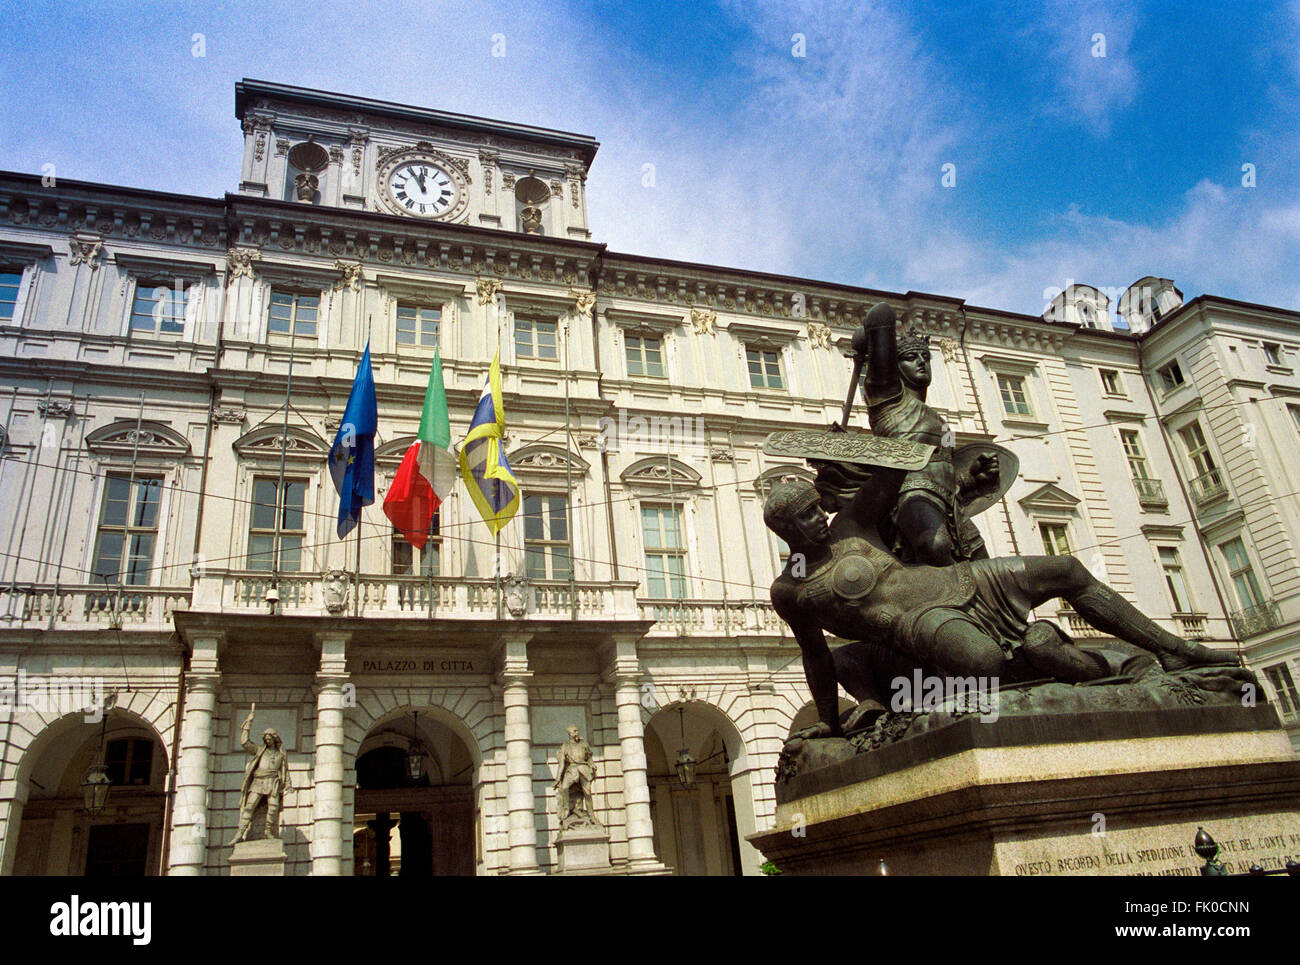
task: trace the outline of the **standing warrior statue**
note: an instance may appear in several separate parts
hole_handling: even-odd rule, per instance
[[[1001,468],[997,454],[986,452],[955,461],[951,429],[936,411],[924,403],[931,380],[929,338],[915,328],[899,339],[893,309],[885,302],[872,308],[853,340],[855,360],[854,384],[865,362],[866,374],[861,387],[873,435],[931,445],[935,449],[926,467],[908,473],[899,488],[897,505],[882,524],[892,549],[904,562],[943,566],[957,561],[986,558],[988,551],[965,506],[980,492],[998,488]],[[845,489],[850,491],[862,477],[843,465],[839,470],[848,476]],[[846,402],[844,417],[839,428],[846,428],[850,404]]]
[[[574,725],[567,728],[568,740],[561,747],[557,756],[557,776],[553,786],[557,790],[556,807],[562,831],[571,827],[588,825],[599,828],[600,824],[594,816],[594,801],[591,790],[595,774],[592,749]]]
[[[265,838],[279,838],[278,819],[285,793],[293,790],[289,775],[287,755],[282,748],[282,740],[274,729],[268,728],[262,733],[262,745],[258,746],[249,739],[255,712],[255,702],[241,728],[241,746],[250,756],[247,763],[241,788],[240,809],[240,824],[237,834],[229,844],[234,845],[246,839],[258,808],[264,801],[266,808]]]

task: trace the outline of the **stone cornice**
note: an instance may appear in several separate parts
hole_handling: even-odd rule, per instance
[[[279,252],[333,259],[341,258],[360,262],[376,269],[384,266],[425,268],[474,276],[491,276],[508,281],[536,281],[569,286],[586,284],[594,262],[603,250],[603,245],[557,238],[543,238],[464,225],[429,223],[394,215],[295,204],[266,199],[227,195],[229,229],[232,242],[244,247],[261,249],[266,256]]]

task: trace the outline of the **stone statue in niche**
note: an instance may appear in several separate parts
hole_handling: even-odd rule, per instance
[[[260,746],[249,739],[256,706],[254,702],[241,727],[241,745],[249,756],[245,769],[240,798],[240,822],[238,830],[230,845],[234,845],[246,840],[259,807],[265,806],[265,838],[279,838],[279,815],[282,808],[285,794],[293,790],[289,774],[287,755],[277,732],[269,728],[263,732]]]
[[[534,205],[526,205],[520,211],[521,228],[524,234],[542,235],[542,212],[540,208]]]
[[[592,795],[592,785],[595,775],[594,756],[591,748],[574,725],[567,728],[568,740],[561,746],[557,756],[557,776],[553,786],[556,791],[556,811],[561,830],[579,827],[602,828],[594,815],[594,799]]]

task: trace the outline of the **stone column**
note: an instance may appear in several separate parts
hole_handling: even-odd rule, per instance
[[[344,838],[343,827],[343,794],[344,694],[349,683],[346,671],[346,651],[350,633],[321,633],[317,636],[321,647],[321,664],[316,680],[317,708],[314,755],[311,859],[313,875],[342,875]]]
[[[506,756],[509,858],[509,874],[539,874],[536,850],[535,797],[533,789],[528,684],[532,672],[528,668],[526,638],[503,642],[501,653],[499,681],[502,687],[505,720],[504,725]]]
[[[647,872],[665,870],[654,851],[651,799],[647,776],[647,763],[644,746],[644,730],[641,718],[640,689],[641,666],[637,656],[635,639],[617,640],[610,657],[606,674],[614,681],[617,713],[629,864],[629,870]]]
[[[177,768],[176,797],[172,820],[169,875],[196,876],[202,874],[208,837],[207,802],[211,781],[212,723],[220,677],[217,660],[221,633],[193,637],[190,670],[185,679],[185,704]]]

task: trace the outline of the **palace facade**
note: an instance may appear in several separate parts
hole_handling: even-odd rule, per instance
[[[599,145],[583,136],[249,80],[235,86],[245,142],[237,190],[217,199],[0,173],[0,502],[0,761],[0,872],[7,874],[227,874],[245,761],[239,724],[256,703],[256,732],[275,726],[289,755],[292,784],[280,821],[291,874],[536,874],[555,870],[554,757],[573,724],[596,751],[595,802],[617,869],[628,873],[758,874],[762,856],[744,840],[774,816],[773,768],[785,737],[814,719],[796,645],[767,599],[784,550],[760,518],[766,490],[806,467],[761,452],[768,432],[837,420],[849,378],[848,338],[878,300],[931,332],[935,375],[929,398],[962,442],[997,441],[1019,456],[1021,481],[977,521],[993,555],[1070,553],[1173,632],[1244,654],[1300,747],[1300,459],[1300,312],[1202,295],[1185,304],[1171,280],[1144,277],[1121,295],[1072,284],[1038,317],[966,305],[964,301],[621,254],[591,238],[585,183]],[[509,459],[522,485],[522,511],[494,540],[461,485],[441,507],[423,552],[397,537],[377,503],[366,510],[359,538],[335,539],[336,498],[325,460],[367,340],[378,390],[378,501],[414,437],[435,347],[442,357],[454,439],[463,436],[495,352],[502,362]],[[96,766],[112,780],[105,807],[88,812],[82,782]],[[1038,613],[1080,637],[1095,634],[1069,610]]]

